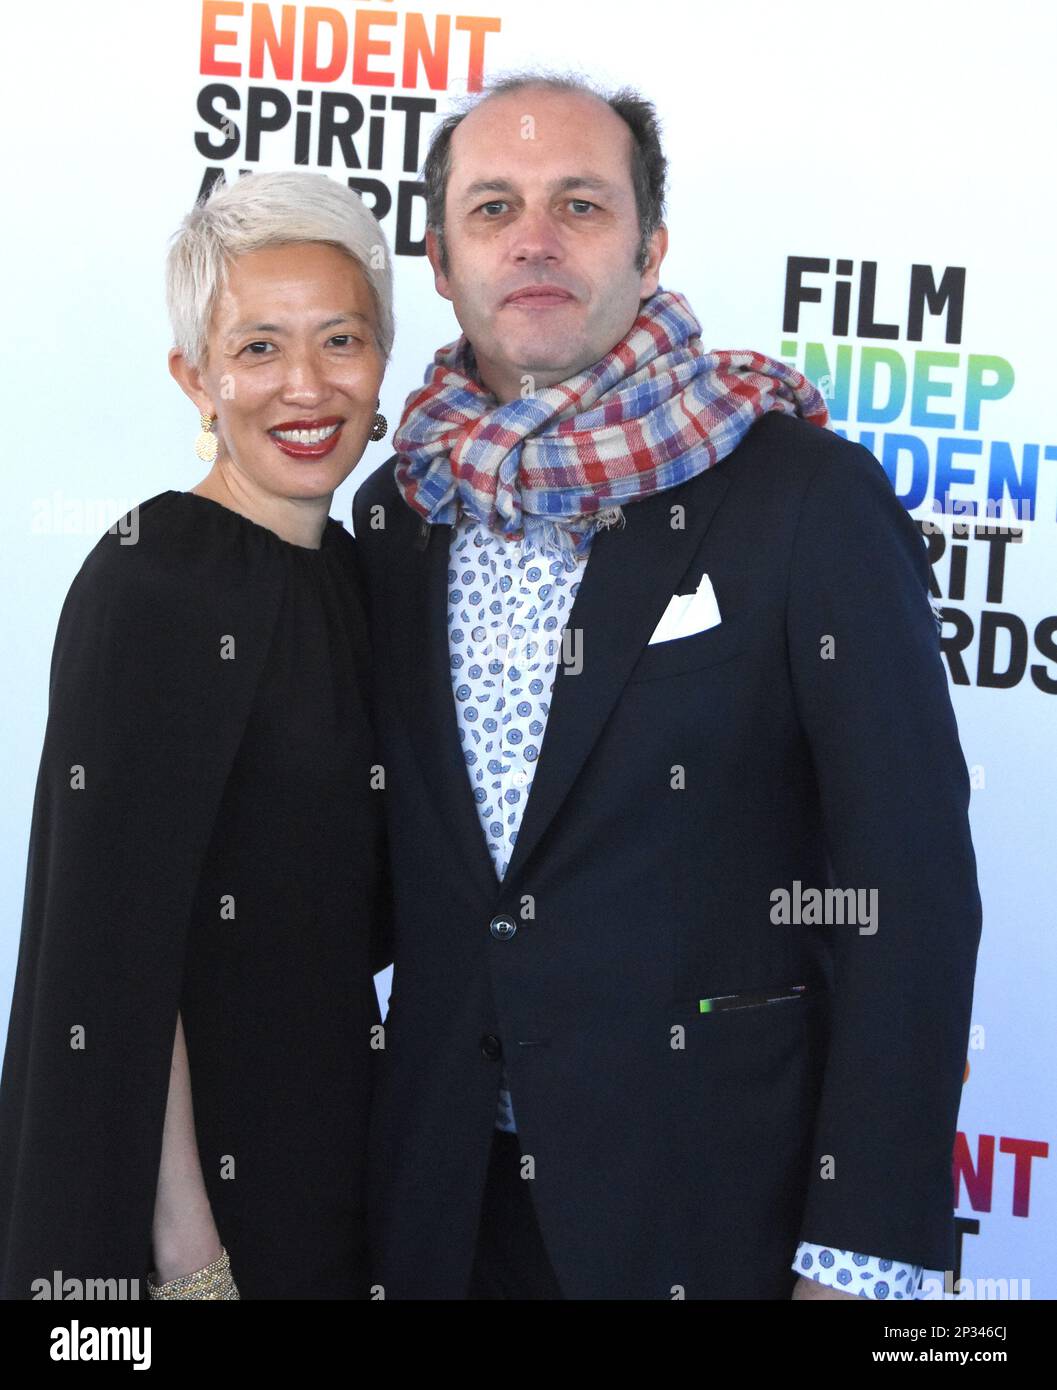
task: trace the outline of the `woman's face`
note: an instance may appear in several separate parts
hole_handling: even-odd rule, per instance
[[[200,372],[202,388],[211,400],[222,455],[255,488],[282,497],[311,498],[330,494],[350,474],[364,451],[376,408],[385,364],[374,335],[377,327],[373,299],[359,263],[337,247],[323,243],[299,243],[268,247],[242,255],[230,264],[226,285],[217,298],[209,332],[206,357]]]

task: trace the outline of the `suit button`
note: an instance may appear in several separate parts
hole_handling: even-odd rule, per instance
[[[502,1048],[500,1039],[496,1036],[492,1034],[486,1034],[481,1038],[480,1043],[482,1053],[488,1060],[498,1060],[502,1054]]]
[[[517,924],[511,917],[504,915],[498,915],[490,922],[490,931],[493,937],[498,940],[505,940],[510,938],[516,933]]]

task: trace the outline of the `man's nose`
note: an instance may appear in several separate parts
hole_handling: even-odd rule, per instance
[[[515,260],[531,263],[559,260],[563,257],[564,251],[558,226],[550,209],[526,209],[514,224],[510,253]]]

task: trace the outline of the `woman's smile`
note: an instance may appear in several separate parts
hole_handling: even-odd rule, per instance
[[[285,422],[266,431],[283,454],[295,458],[319,459],[331,453],[340,441],[344,417],[328,417],[321,420],[301,420]]]

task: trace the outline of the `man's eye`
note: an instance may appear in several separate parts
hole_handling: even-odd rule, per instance
[[[267,350],[274,346],[266,341],[254,341],[244,347],[243,352],[260,356],[267,355]],[[266,351],[256,351],[262,349]]]
[[[482,211],[489,209],[505,208],[508,205],[502,200],[494,200],[484,204],[477,210]]]
[[[582,209],[591,209],[597,206],[587,200],[579,199],[572,199],[569,206],[573,206],[576,211],[580,211]]]
[[[343,334],[339,335],[333,335],[329,340],[330,343],[335,344],[340,347],[345,347],[362,344],[362,340],[351,334]]]

